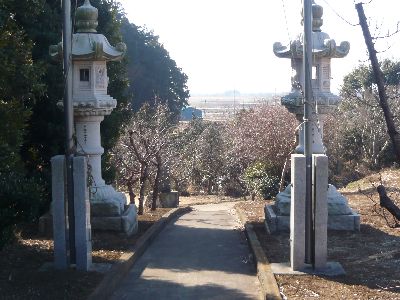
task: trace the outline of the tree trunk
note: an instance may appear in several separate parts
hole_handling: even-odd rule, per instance
[[[145,184],[148,176],[148,169],[147,165],[142,165],[142,168],[140,180],[140,184],[139,201],[138,215],[143,215],[144,209]]]
[[[134,181],[130,180],[127,185],[128,189],[129,196],[130,198],[130,202],[131,204],[135,204],[135,199],[136,195],[135,195],[133,187],[134,187]]]
[[[387,209],[399,222],[400,220],[400,208],[395,205],[391,199],[387,196],[385,188],[383,185],[379,185],[377,188],[378,194],[379,192],[380,202],[380,206]]]
[[[212,194],[212,179],[208,179],[207,184],[207,194],[210,195]]]
[[[379,65],[371,35],[368,27],[366,17],[363,8],[362,3],[357,3],[356,7],[358,14],[360,23],[364,36],[365,42],[367,46],[372,67],[373,71],[376,81],[378,89],[379,99],[379,103],[381,108],[383,112],[388,131],[398,163],[400,163],[400,135],[396,128],[390,108],[387,101],[387,97],[384,85],[383,74],[381,70]]]
[[[158,156],[156,157],[157,161],[157,168],[156,175],[153,188],[152,202],[151,209],[152,211],[156,210],[157,206],[157,200],[159,192],[160,179],[162,162],[161,161],[161,157]]]

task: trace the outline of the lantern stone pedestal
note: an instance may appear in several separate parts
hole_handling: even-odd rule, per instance
[[[321,6],[313,3],[312,7],[313,21],[313,30],[312,35],[313,43],[313,57],[312,64],[313,74],[311,82],[313,91],[313,97],[315,101],[311,118],[312,124],[312,149],[314,154],[325,154],[325,148],[322,141],[323,133],[323,125],[325,116],[335,110],[340,102],[340,98],[330,92],[331,67],[331,58],[340,58],[345,56],[349,53],[350,45],[348,42],[343,42],[337,47],[335,40],[331,39],[328,34],[321,31],[323,10]],[[292,78],[292,89],[290,93],[282,98],[281,102],[290,112],[294,114],[301,125],[298,135],[299,144],[296,148],[296,153],[304,153],[304,139],[303,116],[304,108],[301,87],[304,86],[303,79],[303,38],[301,34],[297,39],[291,41],[289,46],[284,46],[280,43],[275,43],[273,49],[276,56],[283,58],[290,58],[292,67],[294,74]],[[360,227],[360,216],[350,208],[345,197],[339,193],[333,185],[329,185],[327,193],[328,215],[328,229],[358,231]],[[292,189],[290,184],[285,190],[278,194],[274,205],[267,205],[265,208],[265,226],[269,232],[285,231],[289,231],[289,221]]]

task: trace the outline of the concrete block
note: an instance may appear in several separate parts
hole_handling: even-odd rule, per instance
[[[294,270],[299,270],[304,268],[305,254],[305,181],[306,159],[304,155],[294,154],[291,157],[292,162],[291,167],[291,173],[292,175],[291,180],[292,184],[291,201],[290,224],[290,256],[291,268]]]
[[[91,231],[90,220],[90,211],[89,194],[87,182],[87,161],[85,157],[81,156],[73,158],[74,188],[74,203],[75,225],[75,237],[76,259],[76,266],[78,270],[89,271],[91,267],[92,259]]]
[[[161,207],[166,208],[175,208],[179,206],[179,193],[176,191],[170,191],[172,192],[160,193],[159,195],[159,199]]]
[[[322,269],[326,268],[327,260],[327,234],[328,212],[328,202],[327,198],[328,188],[328,157],[324,155],[319,154],[313,155],[312,160],[314,170],[313,181],[315,192],[314,190],[315,200],[315,269]]]
[[[67,269],[69,264],[68,253],[68,226],[66,214],[65,187],[65,156],[61,155],[53,156],[51,160],[52,176],[52,204],[54,247],[54,265],[56,269]]]

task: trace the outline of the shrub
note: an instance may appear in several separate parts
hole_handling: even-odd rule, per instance
[[[14,229],[17,224],[26,221],[31,221],[36,220],[39,216],[45,203],[45,186],[40,182],[34,179],[28,179],[17,173],[13,173],[6,176],[0,173],[0,249],[4,246],[6,242],[12,238]]]
[[[254,199],[255,195],[259,195],[265,199],[269,199],[273,197],[278,193],[279,181],[279,177],[275,175],[276,172],[270,167],[264,163],[256,162],[251,165],[245,170],[244,177],[249,191]]]

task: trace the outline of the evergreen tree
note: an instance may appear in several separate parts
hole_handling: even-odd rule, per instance
[[[146,102],[153,104],[154,99],[168,105],[170,110],[176,116],[180,114],[181,109],[188,105],[187,100],[189,96],[189,91],[186,84],[188,77],[170,56],[168,52],[153,33],[153,32],[130,23],[127,19],[123,17],[121,30],[123,37],[128,49],[127,54],[128,63],[129,91],[133,97],[132,104],[133,109],[137,110]]]

